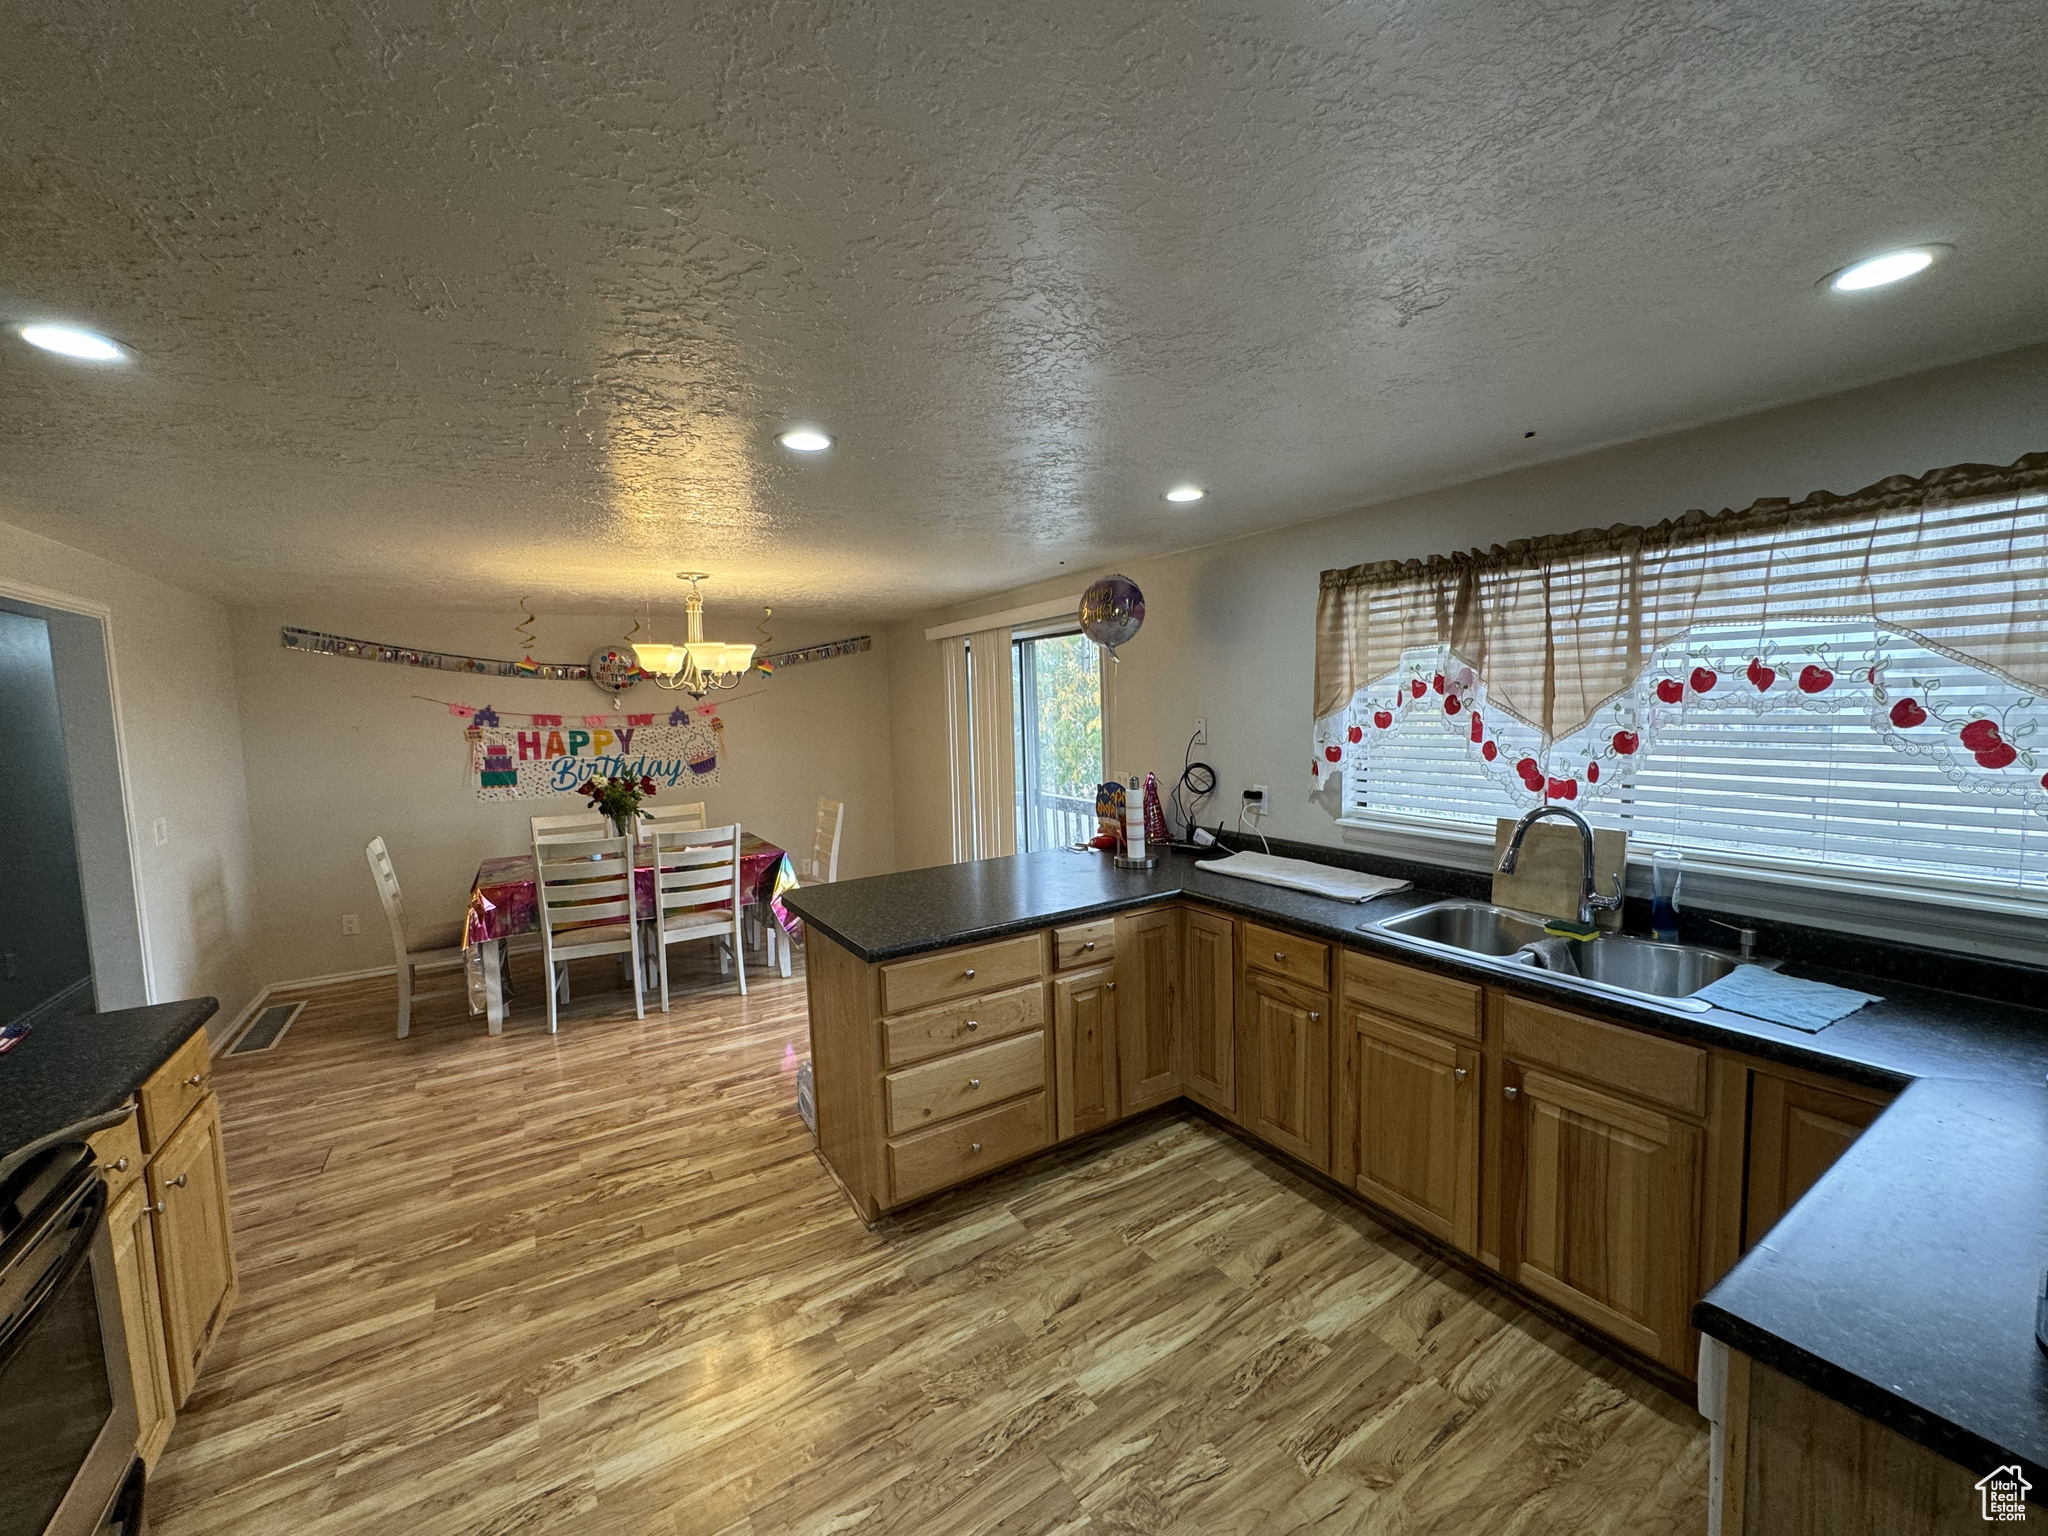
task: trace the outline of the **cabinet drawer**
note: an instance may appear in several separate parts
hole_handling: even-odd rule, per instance
[[[893,1201],[899,1204],[973,1177],[1044,1148],[1048,1144],[1046,1095],[1042,1092],[997,1109],[971,1116],[889,1144],[888,1151]]]
[[[1328,947],[1322,943],[1271,929],[1248,921],[1245,925],[1245,945],[1246,963],[1249,968],[1269,972],[1320,990],[1328,984]]]
[[[116,1197],[135,1179],[141,1176],[144,1161],[136,1115],[130,1115],[126,1120],[88,1136],[88,1142],[94,1152],[99,1171],[109,1187],[110,1198]]]
[[[893,1014],[1007,987],[1042,976],[1042,939],[1038,933],[996,943],[962,948],[882,966],[883,1012]]]
[[[887,1075],[885,1085],[890,1135],[902,1135],[1044,1085],[1045,1037],[1042,1029],[1022,1036],[961,1052]]]
[[[1114,957],[1115,919],[1103,920],[1055,929],[1055,963],[1059,970],[1107,962]]]
[[[161,1067],[144,1082],[138,1093],[140,1139],[144,1150],[153,1154],[206,1094],[210,1063],[207,1033],[203,1026]]]
[[[1697,1117],[1705,1113],[1708,1052],[1702,1049],[1512,997],[1504,999],[1503,1042],[1508,1057],[1547,1065]]]
[[[1380,958],[1347,951],[1343,958],[1345,1002],[1476,1040],[1480,1038],[1481,987]]]
[[[965,1048],[984,1044],[1044,1027],[1043,984],[1034,981],[1018,988],[889,1019],[884,1024],[886,1060],[889,1067],[900,1067]]]

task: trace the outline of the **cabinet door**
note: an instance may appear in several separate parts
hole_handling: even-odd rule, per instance
[[[1841,1156],[1883,1110],[1883,1103],[1758,1071],[1753,1075],[1750,1114],[1750,1156],[1743,1240],[1744,1250],[1756,1243]]]
[[[1477,1048],[1354,1008],[1346,1015],[1358,1038],[1358,1190],[1425,1231],[1470,1253],[1478,1252],[1480,1054]]]
[[[1508,1061],[1504,1071],[1504,1192],[1510,1203],[1503,1258],[1509,1278],[1646,1355],[1688,1374],[1693,1366],[1688,1320],[1696,1289],[1703,1137],[1699,1127],[1651,1107]]]
[[[1172,907],[1121,916],[1116,919],[1116,955],[1117,1007],[1122,1114],[1127,1116],[1179,1096],[1176,1060],[1180,987],[1180,909]]]
[[[1227,1115],[1236,1113],[1234,942],[1234,924],[1230,918],[1194,909],[1184,913],[1183,960],[1180,1024],[1182,1087],[1191,1097]]]
[[[1119,1084],[1116,1015],[1116,968],[1105,966],[1059,976],[1053,981],[1058,1136],[1062,1141],[1114,1122],[1119,1116]]]
[[[136,1179],[110,1206],[108,1218],[124,1331],[139,1422],[137,1452],[152,1464],[168,1439],[175,1412],[167,1363],[151,1209],[142,1181]]]
[[[1256,971],[1247,973],[1240,1033],[1243,1124],[1262,1140],[1325,1171],[1329,1168],[1330,1035],[1327,996]]]
[[[209,1094],[159,1149],[150,1164],[146,1182],[158,1210],[154,1232],[173,1402],[181,1407],[190,1395],[202,1356],[232,1303],[235,1283],[225,1169],[217,1099]]]

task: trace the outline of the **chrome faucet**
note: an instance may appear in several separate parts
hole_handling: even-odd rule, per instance
[[[1596,895],[1595,846],[1594,833],[1584,818],[1574,811],[1556,804],[1545,804],[1525,814],[1517,824],[1498,865],[1498,872],[1511,875],[1517,865],[1520,847],[1529,828],[1538,821],[1547,817],[1558,817],[1568,820],[1577,828],[1583,848],[1583,873],[1579,896],[1578,922],[1591,925],[1593,911],[1609,911],[1619,909],[1623,903],[1621,875],[1614,876],[1612,895]]]

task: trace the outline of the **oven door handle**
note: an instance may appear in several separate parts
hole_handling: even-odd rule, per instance
[[[101,1225],[109,1197],[104,1180],[91,1170],[75,1192],[54,1207],[26,1241],[15,1247],[17,1255],[23,1259],[62,1224],[70,1223],[73,1228],[63,1255],[38,1277],[0,1325],[0,1373],[25,1344],[44,1302],[70,1279],[87,1260]]]

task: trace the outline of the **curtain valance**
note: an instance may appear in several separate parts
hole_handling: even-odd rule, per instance
[[[1534,728],[1549,742],[1574,734],[1634,683],[1656,652],[1698,625],[1769,624],[1788,619],[1867,621],[2035,691],[2048,694],[2048,477],[2048,453],[2035,453],[2006,466],[1964,465],[1884,480],[1846,497],[1818,491],[1799,502],[1765,499],[1741,511],[1693,512],[1649,527],[1615,526],[1420,560],[1379,562],[1323,572],[1317,620],[1315,702],[1319,720],[1343,710],[1357,693],[1401,669],[1403,655],[1435,647],[1471,668],[1495,709]]]

